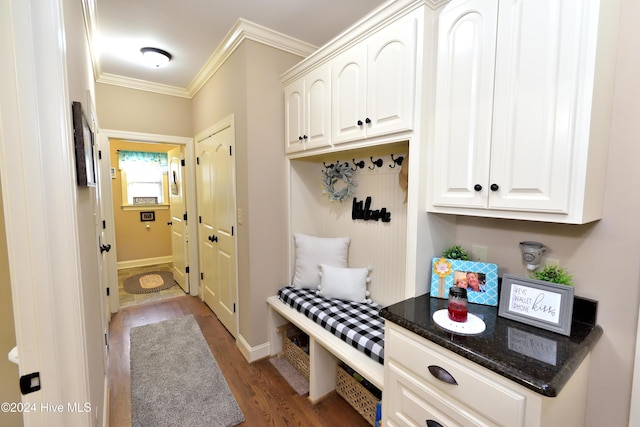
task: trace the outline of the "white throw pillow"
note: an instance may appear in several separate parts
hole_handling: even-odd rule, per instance
[[[293,286],[297,288],[305,288],[312,289],[317,288],[320,282],[320,264],[324,264],[337,267],[348,267],[348,253],[350,241],[350,237],[340,237],[334,238],[316,237],[298,233],[294,233],[295,245],[295,269],[293,281]]]
[[[370,280],[368,276],[371,268],[342,268],[321,264],[321,279],[318,288],[318,294],[324,297],[342,299],[357,302],[372,302],[368,299],[369,293],[366,288],[367,284]]]

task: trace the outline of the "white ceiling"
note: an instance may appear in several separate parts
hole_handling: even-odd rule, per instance
[[[384,2],[384,0],[92,0],[96,3],[89,7],[94,23],[90,28],[93,55],[99,65],[97,72],[98,81],[104,76],[137,80],[185,89],[189,86],[240,17],[246,20],[318,47],[324,44]],[[170,52],[174,59],[164,68],[152,68],[139,61],[139,49],[146,46],[156,47]]]

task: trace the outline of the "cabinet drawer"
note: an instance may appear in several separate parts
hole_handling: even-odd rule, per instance
[[[412,333],[390,326],[387,330],[385,336],[385,349],[389,349],[386,356],[390,366],[395,364],[407,371],[429,386],[446,393],[454,399],[464,403],[500,425],[511,426],[518,426],[523,425],[525,413],[527,396],[514,388],[508,387],[506,379],[499,379],[497,375],[438,346]],[[452,376],[457,384],[450,384],[435,377],[429,370],[429,366],[442,369]]]
[[[389,374],[386,380],[385,393],[391,395],[388,410],[389,425],[420,427],[427,425],[427,420],[431,420],[433,427],[440,425],[444,427],[480,426],[484,427],[495,426],[492,422],[486,419],[467,407],[464,403],[453,401],[439,390],[424,383],[412,376],[401,368],[393,363],[389,366]]]

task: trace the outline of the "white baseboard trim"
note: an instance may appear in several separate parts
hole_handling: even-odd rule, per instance
[[[104,387],[103,394],[104,392],[103,408],[102,427],[108,427],[110,424],[110,420],[109,416],[110,410],[110,391],[108,377],[109,376],[105,375]]]
[[[128,268],[141,267],[160,264],[169,263],[173,262],[173,257],[171,255],[167,256],[142,259],[117,262],[117,270]]]
[[[268,342],[255,347],[251,347],[245,339],[240,335],[239,335],[236,341],[237,346],[247,361],[250,363],[270,356],[270,345]]]

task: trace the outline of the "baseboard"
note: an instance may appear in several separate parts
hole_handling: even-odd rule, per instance
[[[109,376],[105,375],[104,388],[103,392],[104,397],[103,406],[102,427],[106,427],[110,426],[110,420],[109,416],[110,410],[110,391],[108,377]]]
[[[118,270],[127,268],[142,267],[160,264],[169,263],[173,262],[173,257],[170,255],[168,256],[142,259],[117,262],[117,268]]]
[[[270,356],[270,347],[269,343],[262,344],[255,347],[251,347],[248,343],[242,336],[243,335],[238,335],[236,342],[236,344],[247,361],[250,363]]]

